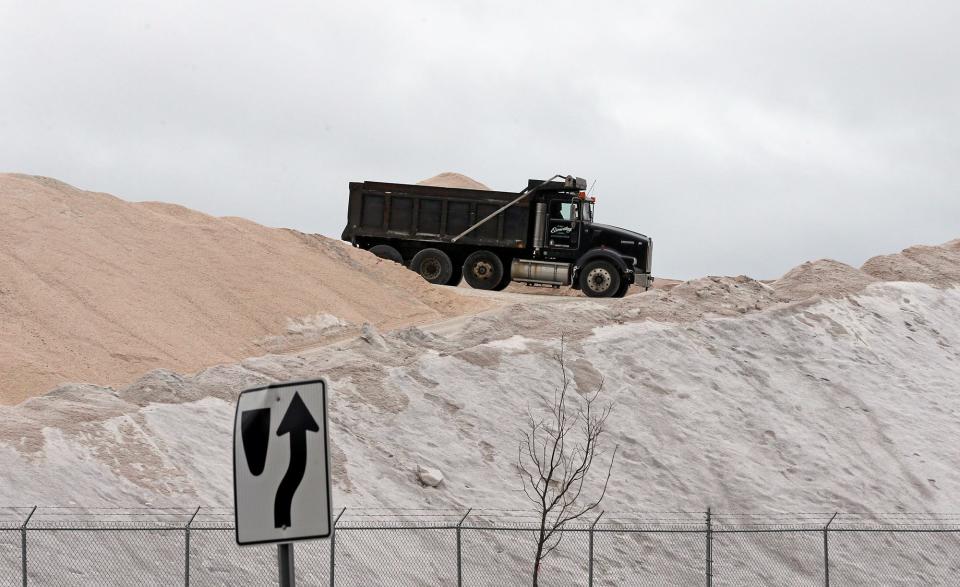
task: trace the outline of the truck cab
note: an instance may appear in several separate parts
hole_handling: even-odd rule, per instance
[[[600,297],[623,295],[632,283],[648,288],[654,279],[649,274],[652,255],[652,239],[642,234],[624,229],[594,222],[596,199],[588,197],[582,189],[586,184],[580,179],[581,183],[561,182],[541,187],[535,208],[533,261],[540,259],[546,262],[570,263],[569,281],[562,283],[544,283],[552,285],[571,285],[589,295]],[[611,295],[606,289],[619,280],[618,290]],[[582,272],[587,265],[592,265],[586,275]],[[541,183],[530,179],[530,186]],[[543,217],[542,223],[536,221],[539,216]],[[527,283],[538,283],[532,279]],[[525,265],[522,259],[518,265]]]

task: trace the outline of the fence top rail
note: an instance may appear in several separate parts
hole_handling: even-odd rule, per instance
[[[365,521],[345,521],[341,519],[336,526],[336,530],[374,529],[393,530],[422,529],[428,528],[437,529],[456,529],[457,525],[456,521],[430,520],[401,520],[391,521],[383,520],[375,521],[371,520]]]
[[[143,508],[37,507],[25,527],[32,530],[161,530],[184,528],[197,512],[197,506],[193,508]]]
[[[153,506],[115,507],[110,506],[0,506],[0,530],[34,529],[39,530],[162,530],[185,528],[189,524],[191,529],[234,529],[234,510],[228,507],[188,506],[157,507]],[[711,512],[711,530],[715,532],[796,532],[817,531],[844,532],[848,531],[905,532],[960,532],[960,513],[900,512],[832,512],[828,513],[808,512]],[[464,530],[531,530],[539,528],[539,517],[529,510],[486,508],[407,508],[375,507],[371,508],[346,508],[337,524],[338,529],[412,529],[417,528],[454,529],[459,525]],[[606,511],[598,521],[583,519],[567,524],[563,530],[574,532],[588,531],[592,525],[595,532],[706,532],[706,512],[666,511]]]
[[[364,510],[348,508],[342,512],[334,512],[334,514],[340,514],[337,523],[337,529],[357,527],[421,527],[425,526],[450,527],[456,527],[465,515],[466,510],[449,510],[431,511],[427,510],[417,511],[408,510],[393,512],[382,510]]]

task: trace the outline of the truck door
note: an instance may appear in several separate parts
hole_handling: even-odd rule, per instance
[[[559,199],[550,200],[548,208],[548,216],[546,241],[549,248],[560,249],[576,249],[579,243],[580,224],[578,215],[579,200]]]

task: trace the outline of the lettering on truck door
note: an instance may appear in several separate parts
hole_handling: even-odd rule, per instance
[[[579,228],[577,221],[578,204],[569,200],[555,199],[549,203],[547,244],[550,248],[565,249],[574,249],[578,246]]]

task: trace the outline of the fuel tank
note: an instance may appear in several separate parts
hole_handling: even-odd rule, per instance
[[[514,281],[562,286],[570,285],[571,264],[567,263],[520,259],[514,259],[511,266],[511,277]]]

